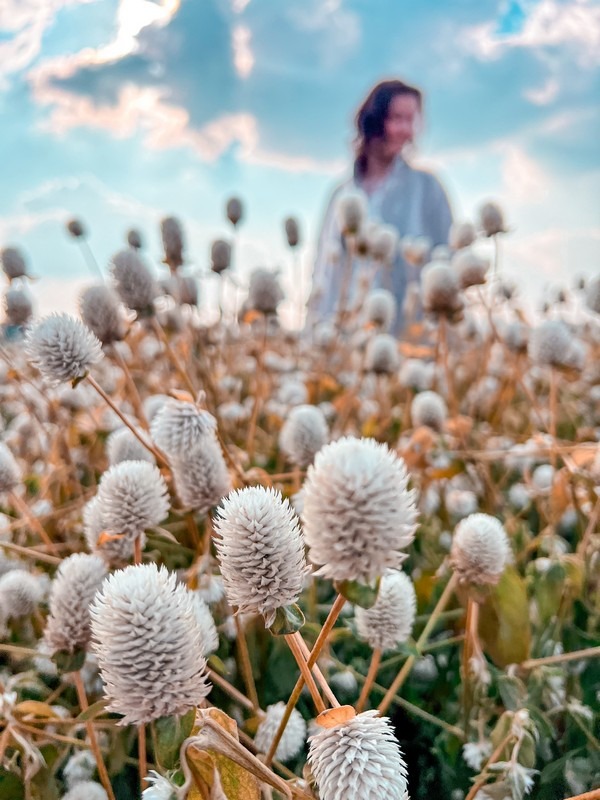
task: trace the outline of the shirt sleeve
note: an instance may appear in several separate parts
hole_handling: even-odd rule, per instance
[[[324,215],[318,240],[312,278],[312,286],[307,305],[307,323],[313,323],[326,316],[333,310],[335,302],[336,253],[342,254],[342,237],[335,211],[337,199],[341,190],[338,186],[333,192],[330,198]]]
[[[445,191],[441,184],[435,176],[430,175],[430,182],[426,212],[428,235],[431,237],[434,247],[438,245],[446,245],[448,241],[450,228],[453,220],[451,208]]]

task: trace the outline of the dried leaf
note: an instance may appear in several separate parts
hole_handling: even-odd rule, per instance
[[[479,622],[479,634],[485,650],[497,666],[504,667],[512,663],[519,663],[527,659],[529,654],[531,636],[528,601],[524,582],[514,567],[507,566],[498,584],[490,590],[489,595],[480,607]]]

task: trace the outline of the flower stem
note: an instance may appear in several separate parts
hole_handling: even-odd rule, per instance
[[[247,643],[243,626],[238,616],[234,614],[234,618],[237,634],[236,641],[240,667],[248,696],[256,712],[260,711],[260,706],[253,675],[251,662]]]
[[[99,776],[103,787],[107,794],[110,800],[115,800],[115,798],[108,774],[102,755],[97,738],[95,729],[92,719],[86,722],[86,728],[92,752],[95,758]],[[72,673],[80,707],[82,711],[87,710],[89,706],[83,681],[80,670]]]
[[[488,777],[486,770],[489,765],[495,763],[500,756],[505,747],[509,744],[510,740],[515,737],[514,735],[510,730],[509,732],[493,752],[481,772],[479,779],[474,783],[465,799],[466,800],[474,800],[479,790],[484,784]]]
[[[137,726],[138,734],[138,751],[139,767],[140,789],[142,793],[146,787],[147,761],[146,730],[145,724],[141,724]]]
[[[453,593],[457,582],[457,578],[456,573],[453,573],[442,593],[421,635],[416,643],[416,649],[420,655],[421,649],[426,643],[430,634],[435,626],[441,613],[445,608]],[[389,706],[410,673],[416,659],[416,655],[410,655],[407,660],[391,685],[386,695],[378,707],[381,715],[385,714]]]
[[[316,709],[319,714],[326,710],[325,705],[320,695],[311,671],[304,657],[303,653],[296,640],[292,634],[287,634],[284,637],[299,667],[304,680],[308,687]]]
[[[12,503],[33,530],[35,530],[51,552],[58,557],[58,552],[54,544],[45,530],[39,521],[30,510],[26,502],[15,492],[12,491],[8,493]]]
[[[377,674],[381,659],[382,652],[380,648],[373,649],[373,651],[368,673],[359,698],[355,708],[357,714],[362,712]]]
[[[600,646],[596,646],[576,651],[559,654],[557,655],[528,660],[523,662],[519,665],[521,669],[529,670],[541,666],[588,658],[593,658],[600,657]]]
[[[168,339],[164,330],[154,315],[151,319],[151,323],[157,336],[164,346],[167,353],[172,363],[186,387],[194,399],[197,397],[197,390],[194,386],[189,376],[185,367],[172,347]]]
[[[307,661],[308,666],[311,668],[316,661],[346,601],[342,595],[338,594],[331,608],[323,626],[312,649],[309,657]],[[278,729],[267,754],[265,760],[266,766],[270,765],[293,710],[300,696],[304,683],[304,676],[301,674],[298,679],[291,695],[289,699],[283,716]]]
[[[312,671],[323,692],[333,707],[339,707],[340,705],[318,665],[316,663],[312,665]],[[310,657],[310,652],[304,640],[299,631],[292,634],[299,646],[306,663]]]

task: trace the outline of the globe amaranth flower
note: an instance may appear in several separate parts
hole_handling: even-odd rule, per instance
[[[49,604],[50,612],[47,620],[44,638],[50,654],[59,651],[65,651],[71,654],[87,647],[91,635],[89,607],[107,574],[106,567],[100,556],[78,553],[70,556],[62,561],[52,584]]]
[[[21,483],[21,471],[10,449],[2,442],[0,442],[0,495],[13,490]]]
[[[336,205],[336,211],[340,227],[344,235],[351,234],[357,234],[365,221],[368,213],[368,199],[365,193],[361,190],[356,189],[343,192],[338,198]]]
[[[417,394],[412,401],[411,410],[411,418],[413,427],[427,426],[437,431],[441,430],[443,425],[447,418],[448,412],[446,404],[443,398],[436,392],[429,390]]]
[[[345,437],[322,448],[309,468],[304,485],[304,499],[303,518],[305,539],[309,547],[309,558],[315,564],[322,565],[317,574],[336,580],[347,580],[372,583],[389,568],[399,568],[406,556],[403,551],[413,540],[417,519],[415,490],[408,490],[409,477],[404,461],[382,444],[372,439]]]
[[[112,259],[112,274],[115,281],[116,290],[122,302],[129,308],[141,314],[151,313],[153,309],[153,303],[158,294],[158,287],[150,272],[135,250],[128,248],[115,254]]]
[[[153,455],[139,440],[132,432],[129,428],[124,426],[113,430],[106,440],[106,449],[110,467],[124,461],[145,461],[154,464],[155,460]]]
[[[153,563],[128,567],[109,575],[91,608],[93,644],[109,704],[108,709],[123,716],[121,724],[144,724],[161,717],[184,714],[199,703],[211,691],[206,676],[206,662],[202,655],[201,632],[196,620],[192,595],[186,587],[178,583],[176,575]]]
[[[231,197],[226,204],[226,215],[230,222],[235,226],[239,223],[243,216],[243,205],[241,200],[236,197]]]
[[[182,225],[176,217],[166,217],[161,220],[160,226],[162,241],[165,255],[163,260],[173,271],[183,264],[184,260],[183,253],[184,246]]]
[[[217,629],[212,614],[206,601],[202,598],[198,592],[191,592],[196,619],[200,632],[200,638],[202,655],[206,657],[218,649],[219,639]]]
[[[102,509],[96,495],[83,507],[83,530],[88,548],[92,553],[98,555],[111,567],[122,567],[131,562],[134,552],[134,538],[120,535],[115,536],[105,529],[102,514]],[[145,545],[145,536],[142,532],[140,539],[142,550]]]
[[[104,344],[109,344],[123,339],[125,334],[125,322],[118,296],[115,291],[103,284],[89,286],[82,292],[79,302],[80,313],[85,323],[98,339]]]
[[[306,740],[307,728],[305,720],[298,711],[294,708],[275,752],[275,758],[280,761],[285,762],[295,757],[302,749]],[[258,752],[267,753],[274,739],[286,709],[286,703],[280,702],[267,707],[265,717],[259,724],[254,741]]]
[[[469,222],[465,222],[461,223],[452,223],[449,234],[449,245],[454,250],[458,250],[462,248],[469,247],[475,240],[477,236],[475,226]]]
[[[183,457],[203,447],[207,436],[212,436],[216,430],[217,425],[216,420],[208,411],[201,409],[193,403],[170,398],[165,400],[156,412],[151,422],[151,432],[154,443],[168,456]]]
[[[294,248],[298,246],[300,242],[300,237],[299,224],[297,219],[293,217],[287,217],[284,222],[284,228],[288,245],[289,247]]]
[[[354,798],[397,800],[405,800],[407,788],[407,769],[399,746],[388,718],[379,717],[377,711],[368,711],[357,715],[348,721],[331,728],[324,728],[309,739],[310,747],[308,761],[317,784],[320,800],[347,800]]]
[[[267,628],[273,623],[278,608],[295,603],[300,595],[307,570],[304,553],[304,546],[297,518],[290,505],[277,491],[257,486],[231,492],[224,500],[214,519],[216,547],[228,600],[242,612],[251,611],[263,614]]]
[[[9,288],[4,297],[4,304],[7,320],[10,325],[21,326],[25,325],[33,313],[33,303],[31,297],[24,289],[18,288]]]
[[[470,248],[461,248],[454,256],[452,260],[452,266],[458,277],[459,285],[462,290],[474,285],[483,285],[486,281],[486,275],[489,268],[489,261],[478,255]]]
[[[108,796],[102,785],[90,780],[76,783],[62,798],[62,800],[108,800]]]
[[[63,382],[84,378],[91,366],[99,362],[103,357],[100,341],[81,321],[67,314],[61,313],[53,313],[40,321],[29,330],[26,337],[26,351],[30,361],[42,374],[49,384],[56,385]]]
[[[4,612],[2,616],[7,619],[28,616],[36,610],[38,605],[43,600],[44,590],[39,577],[23,569],[12,569],[4,574],[0,579],[0,604]]]
[[[389,330],[395,319],[397,311],[397,305],[395,297],[389,290],[383,289],[372,289],[366,297],[364,307],[364,315],[366,320],[379,328],[384,332]]]
[[[276,313],[278,305],[284,297],[284,294],[279,283],[278,275],[276,273],[264,268],[258,268],[253,271],[250,276],[248,294],[246,303],[249,308],[266,314],[272,314]]]
[[[581,343],[573,335],[566,324],[561,320],[545,320],[531,332],[528,349],[531,359],[538,364],[561,368],[567,368],[582,369],[584,356]]]
[[[279,446],[291,462],[301,467],[306,467],[313,460],[315,455],[327,440],[329,433],[327,424],[323,413],[319,407],[303,404],[291,409],[285,422],[281,429],[279,437]]]
[[[509,560],[511,552],[506,532],[500,521],[494,517],[483,513],[475,513],[460,521],[454,532],[450,558],[450,562],[461,582],[477,585],[490,584],[497,584]]]
[[[424,310],[435,316],[444,316],[450,318],[457,317],[465,304],[460,296],[458,279],[451,265],[442,261],[432,262],[424,268],[421,274],[421,288]]]
[[[386,374],[391,375],[398,369],[400,361],[398,350],[398,342],[395,337],[385,333],[380,333],[372,338],[368,343],[365,356],[365,369],[376,374]]]
[[[213,240],[211,247],[211,270],[216,273],[219,274],[223,272],[230,267],[231,261],[231,244],[227,241],[222,239]]]
[[[394,649],[401,643],[406,641],[411,634],[416,612],[416,595],[412,581],[404,572],[389,570],[382,578],[376,602],[371,608],[367,609],[356,607],[356,623],[359,636],[373,648],[384,651]]]
[[[500,207],[495,203],[490,201],[483,204],[479,210],[479,223],[486,236],[490,237],[499,233],[503,233],[507,230],[505,225],[503,213]]]

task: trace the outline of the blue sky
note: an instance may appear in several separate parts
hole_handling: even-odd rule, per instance
[[[307,279],[321,214],[333,184],[350,169],[353,112],[371,86],[382,77],[398,76],[423,88],[426,98],[424,127],[415,161],[437,173],[447,189],[457,219],[471,219],[480,203],[492,197],[502,202],[511,231],[503,244],[503,268],[530,297],[539,296],[545,286],[572,282],[574,274],[594,274],[600,267],[600,5],[587,0],[412,2],[405,0],[37,0],[2,0],[0,7],[0,145],[4,157],[0,198],[0,246],[22,246],[38,281],[33,285],[39,311],[68,307],[90,273],[62,225],[69,216],[79,215],[90,229],[90,244],[103,268],[133,225],[145,234],[147,259],[160,271],[159,219],[174,213],[184,222],[190,267],[205,268],[211,239],[231,234],[222,211],[231,193],[243,198],[247,216],[240,229],[238,267],[243,276],[253,266],[281,267],[288,286],[297,285],[283,240],[282,221],[289,213],[299,216],[305,238],[301,264]]]

